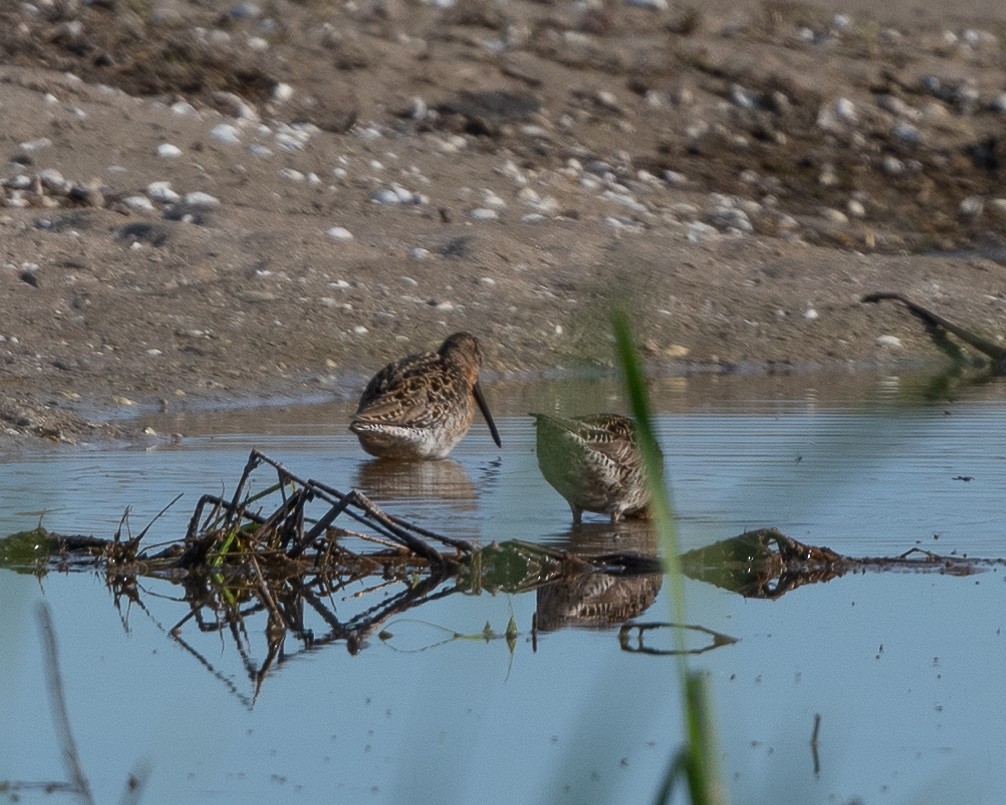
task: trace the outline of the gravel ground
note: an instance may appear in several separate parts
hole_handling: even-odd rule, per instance
[[[953,17],[932,0],[884,4],[712,3],[690,6],[653,0],[571,3],[523,0],[189,2],[185,0],[57,0],[0,7],[0,423],[8,443],[32,435],[69,443],[129,432],[122,412],[265,397],[356,396],[370,373],[393,357],[437,345],[451,331],[469,329],[483,341],[489,380],[610,363],[608,311],[618,305],[631,311],[640,346],[656,372],[679,373],[912,365],[944,360],[920,325],[896,305],[861,305],[863,293],[900,291],[984,333],[1005,332],[1006,194],[1006,6],[978,0],[956,4]]]

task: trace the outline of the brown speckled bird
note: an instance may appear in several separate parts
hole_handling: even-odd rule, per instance
[[[371,379],[363,393],[357,411],[350,424],[350,429],[357,435],[364,450],[375,456],[409,460],[444,458],[470,429],[476,404],[481,411],[497,446],[501,446],[499,434],[481,391],[478,380],[482,359],[477,339],[467,332],[457,332],[448,337],[437,351],[407,356],[386,366]]]
[[[574,418],[566,418],[545,414],[532,414],[536,421],[538,462],[544,478],[568,501],[575,525],[581,523],[582,511],[609,514],[613,523],[625,517],[649,517],[650,496],[644,478],[642,457],[636,439],[636,424],[627,417],[614,414],[597,414]]]

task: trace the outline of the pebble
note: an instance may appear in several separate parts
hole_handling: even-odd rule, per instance
[[[151,200],[162,203],[176,203],[181,200],[181,196],[171,188],[169,181],[156,181],[151,183],[147,186],[146,193]]]
[[[721,231],[734,234],[753,234],[754,228],[748,215],[743,209],[727,204],[722,204],[713,208],[706,216],[706,223]]]
[[[687,224],[687,239],[691,242],[702,242],[719,239],[720,235],[719,231],[714,227],[698,221],[694,221]]]
[[[194,106],[187,101],[181,100],[171,104],[170,109],[174,114],[182,116],[198,116],[198,112]]]
[[[210,136],[220,142],[228,144],[237,144],[241,142],[241,135],[239,129],[234,125],[225,123],[221,123],[213,127],[210,132]]]
[[[968,217],[976,217],[981,215],[984,209],[984,201],[982,197],[978,196],[968,196],[960,202],[959,209],[961,214]]]
[[[393,184],[390,188],[384,188],[373,192],[370,196],[372,203],[393,205],[398,204],[404,205],[423,204],[428,203],[428,199],[423,195],[409,190],[397,184]]]
[[[51,192],[65,193],[69,189],[69,184],[62,174],[57,170],[49,168],[41,170],[37,175],[40,182],[43,188]]]
[[[882,168],[885,173],[892,176],[895,176],[904,174],[906,170],[905,165],[901,160],[891,155],[885,155],[882,160]]]
[[[184,199],[185,203],[191,207],[204,208],[215,208],[220,206],[220,201],[215,197],[207,193],[200,191],[195,191],[185,194]]]
[[[875,339],[875,343],[879,346],[893,348],[902,348],[902,341],[897,336],[891,335],[880,335]]]
[[[353,235],[347,228],[340,226],[334,226],[327,230],[327,234],[333,239],[346,241],[354,239]]]
[[[32,152],[41,150],[50,147],[53,142],[48,138],[43,137],[23,142],[19,144],[20,149],[25,151]]]
[[[471,219],[478,221],[494,221],[499,219],[499,212],[496,210],[483,207],[470,210],[468,214]]]
[[[132,195],[123,199],[122,202],[125,206],[135,211],[144,212],[151,212],[155,211],[155,207],[149,198],[144,195]]]
[[[482,202],[485,207],[495,209],[502,209],[506,207],[506,202],[490,189],[487,188],[482,190],[483,196]]]
[[[163,143],[157,146],[157,155],[163,158],[176,158],[181,157],[183,152],[179,147],[169,143]]]
[[[223,113],[237,119],[258,122],[260,118],[255,108],[241,97],[232,92],[218,91],[211,94],[211,99],[216,108]]]
[[[921,139],[921,135],[919,130],[916,126],[904,121],[900,121],[893,127],[892,132],[893,136],[905,143],[912,145],[916,145],[920,143]]]

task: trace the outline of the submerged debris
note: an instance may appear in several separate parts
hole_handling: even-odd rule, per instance
[[[826,582],[851,572],[878,571],[938,572],[944,574],[966,576],[981,572],[993,566],[1006,566],[1006,560],[949,557],[914,548],[896,557],[846,557],[826,547],[810,546],[793,539],[774,528],[763,528],[687,552],[681,556],[682,569],[686,575],[753,598],[777,598],[806,584]]]

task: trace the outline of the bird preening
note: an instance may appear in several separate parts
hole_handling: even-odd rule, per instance
[[[384,367],[368,383],[349,427],[357,435],[364,450],[375,456],[406,460],[445,458],[470,428],[476,407],[481,411],[497,447],[502,446],[499,434],[479,384],[482,356],[477,339],[467,332],[458,332],[449,336],[436,351],[409,355]]]

